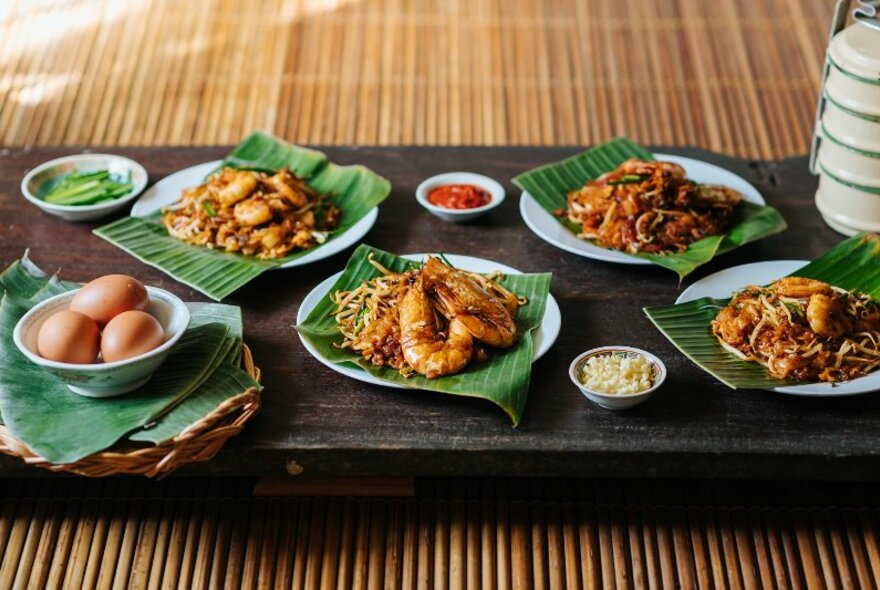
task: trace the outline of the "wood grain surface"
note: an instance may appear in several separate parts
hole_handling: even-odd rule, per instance
[[[514,430],[502,412],[487,402],[368,385],[343,377],[320,364],[305,351],[292,327],[299,303],[317,283],[343,267],[350,251],[304,267],[265,274],[227,300],[243,307],[246,337],[264,374],[264,411],[212,461],[186,469],[190,473],[277,475],[287,473],[351,475],[519,475],[732,478],[873,479],[879,471],[875,436],[880,400],[877,396],[830,399],[797,398],[768,392],[726,389],[676,351],[642,314],[642,306],[672,303],[682,288],[674,274],[655,266],[636,267],[592,261],[560,251],[531,234],[518,214],[518,196],[508,180],[518,172],[572,154],[572,148],[327,148],[334,161],[365,164],[390,179],[394,188],[365,242],[396,253],[439,252],[474,255],[498,261],[526,271],[553,272],[551,290],[561,306],[563,325],[558,342],[534,367],[528,404],[521,426]],[[64,278],[83,281],[111,271],[128,273],[194,301],[203,297],[91,235],[91,224],[70,224],[41,213],[17,195],[18,181],[29,167],[71,150],[40,148],[27,151],[11,150],[0,162],[0,263],[7,264],[30,248],[32,258],[45,269],[61,268]],[[791,223],[788,231],[721,257],[694,275],[693,279],[732,265],[767,259],[812,259],[843,239],[824,225],[812,203],[815,180],[807,174],[804,157],[776,163],[745,162],[704,152],[663,147],[667,151],[718,163],[750,180]],[[567,366],[579,352],[606,344],[627,344],[650,350],[665,360],[670,373],[665,386],[648,402],[629,412],[609,412],[589,403],[568,380]],[[485,173],[504,182],[511,196],[500,208],[473,224],[444,223],[419,207],[412,194],[416,185],[431,174],[462,168]],[[185,166],[221,157],[223,148],[145,148],[117,150],[142,162],[155,180]],[[18,461],[6,459],[0,465],[6,475],[28,472]]]
[[[333,144],[477,144],[566,145],[598,143],[624,133],[645,144],[694,145],[739,156],[769,159],[803,154],[808,146],[833,0],[202,0],[7,0],[0,3],[0,144],[207,145],[232,144],[257,127],[297,142]]]

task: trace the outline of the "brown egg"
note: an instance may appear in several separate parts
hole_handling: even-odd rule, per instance
[[[131,358],[149,352],[165,342],[164,331],[160,323],[151,315],[142,311],[126,311],[113,318],[105,327],[101,339],[101,349],[102,357],[105,362],[112,362]]]
[[[88,316],[77,312],[64,310],[57,312],[48,318],[39,329],[37,346],[40,356],[46,359],[58,362],[80,364],[90,364],[95,362],[99,349],[100,335],[98,324]]]
[[[98,323],[99,327],[103,327],[114,317],[126,311],[138,310],[143,311],[147,309],[149,302],[148,294],[143,284],[131,277],[119,274],[102,276],[84,285],[75,295],[70,305],[70,310],[86,314]]]

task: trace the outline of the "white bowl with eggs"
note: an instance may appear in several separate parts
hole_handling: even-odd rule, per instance
[[[38,304],[21,318],[14,329],[13,340],[18,349],[32,362],[59,378],[73,392],[84,396],[96,398],[112,397],[130,392],[146,384],[153,374],[166,359],[171,349],[180,339],[190,323],[190,313],[185,303],[170,292],[154,287],[146,287],[148,298],[146,312],[158,321],[164,332],[164,342],[156,348],[142,354],[113,362],[96,362],[89,364],[79,364],[53,361],[41,356],[38,349],[38,337],[43,324],[57,312],[69,309],[71,302],[80,290],[75,290],[54,296]]]
[[[584,396],[601,407],[611,410],[622,410],[631,408],[649,399],[665,380],[667,372],[664,363],[654,355],[641,349],[625,346],[606,346],[587,351],[575,358],[569,367],[569,376]],[[611,359],[607,367],[594,367],[596,360]]]
[[[449,172],[430,177],[418,185],[415,193],[416,199],[421,206],[444,221],[461,222],[470,221],[479,217],[502,204],[506,195],[504,188],[499,182],[485,175],[468,172]],[[478,207],[458,209],[445,207],[433,204],[429,200],[429,195],[432,190],[447,185],[472,185],[488,193],[490,199],[488,203]]]

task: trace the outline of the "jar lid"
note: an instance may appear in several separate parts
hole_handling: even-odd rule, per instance
[[[864,25],[855,24],[848,27],[839,33],[832,39],[829,49],[829,57],[832,63],[844,72],[869,82],[880,83],[880,32]]]

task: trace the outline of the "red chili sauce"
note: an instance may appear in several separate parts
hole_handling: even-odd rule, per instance
[[[477,186],[468,184],[451,184],[437,187],[429,191],[427,199],[433,205],[450,209],[471,209],[484,206],[491,202],[492,198],[489,192]]]

